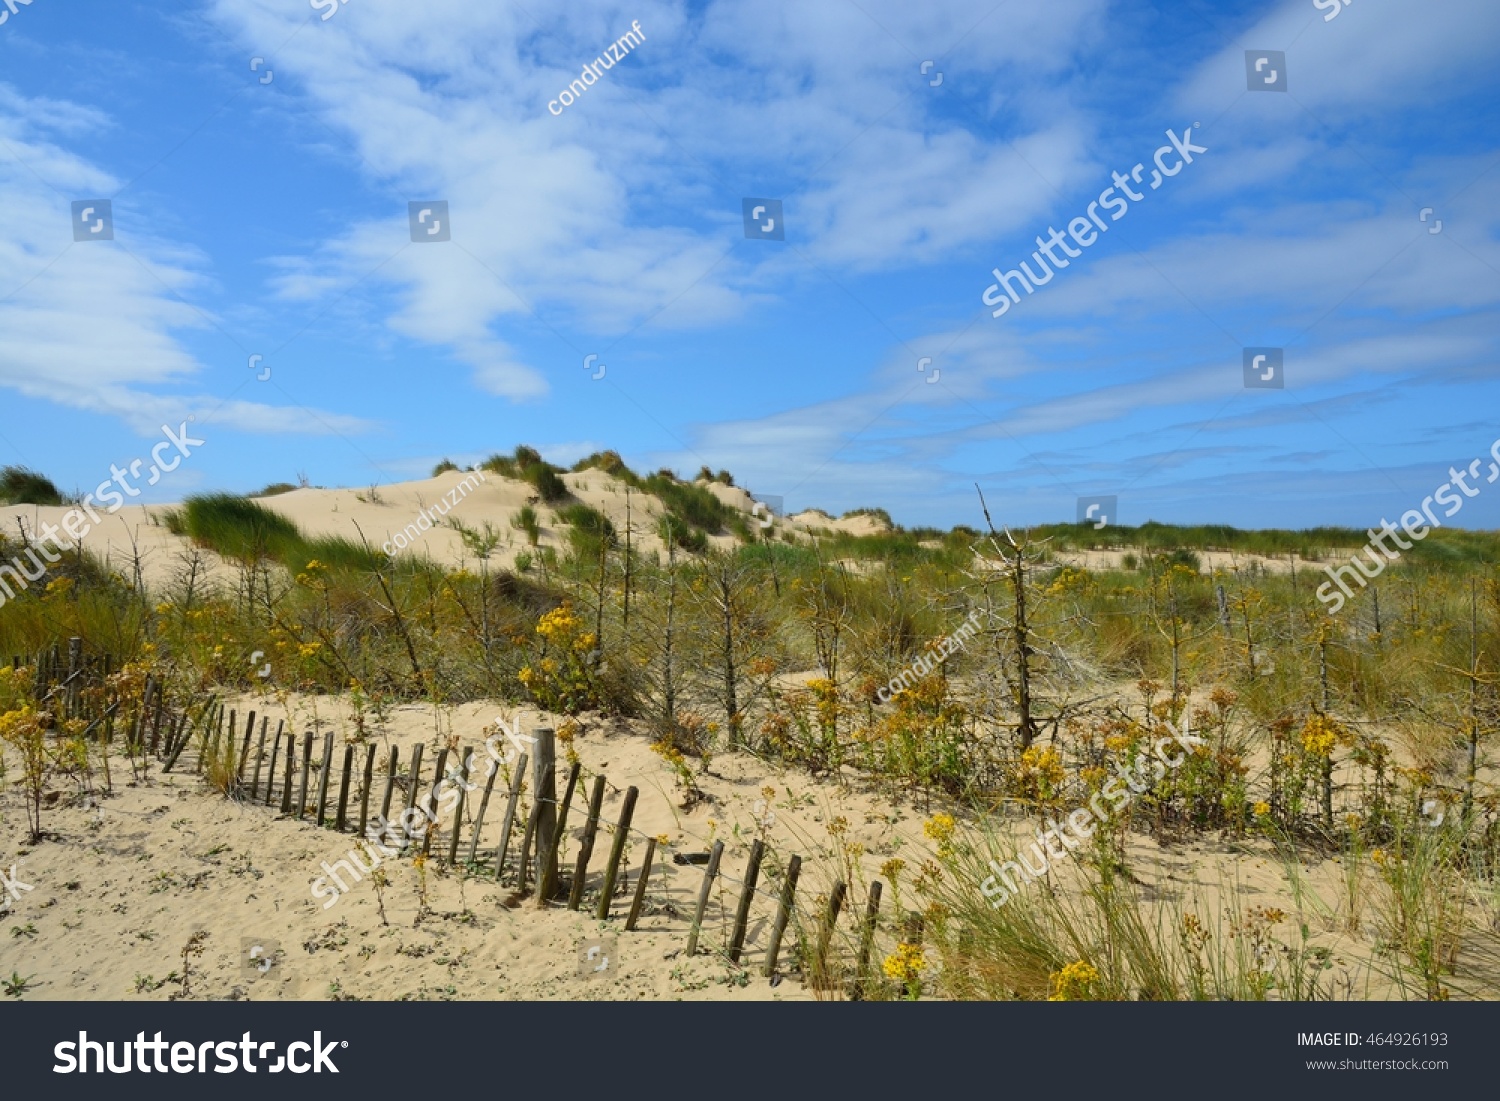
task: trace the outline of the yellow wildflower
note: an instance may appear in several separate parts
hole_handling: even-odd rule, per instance
[[[886,957],[881,967],[888,978],[910,985],[918,981],[922,971],[926,969],[927,965],[921,946],[901,943],[896,952]]]
[[[1100,975],[1096,968],[1085,961],[1077,961],[1067,965],[1059,972],[1053,973],[1050,977],[1054,991],[1049,997],[1048,1001],[1062,1001],[1089,1000],[1092,986],[1099,981]]]

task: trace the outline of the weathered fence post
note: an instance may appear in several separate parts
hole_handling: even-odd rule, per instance
[[[517,890],[523,893],[529,880],[532,846],[542,805],[533,795],[532,805],[526,821],[518,857]]]
[[[478,848],[481,838],[483,826],[495,779],[498,772],[498,762],[491,756],[484,790],[474,824],[466,863],[473,865],[476,861]],[[486,752],[488,757],[489,751],[487,747]]]
[[[291,804],[294,776],[294,765],[296,753],[296,740],[294,731],[288,731],[286,736],[288,744],[285,766],[285,774],[280,813],[285,814],[291,813]]]
[[[534,837],[537,864],[536,879],[539,886],[555,880],[555,863],[549,868],[545,865],[550,854],[555,862],[554,838],[557,830],[556,777],[555,772],[555,732],[550,726],[537,729],[536,756],[533,762]]]
[[[399,747],[394,745],[390,749],[387,774],[381,805],[380,814],[381,819],[388,824],[391,802],[398,765]]]
[[[575,761],[570,767],[564,795],[559,805],[558,816],[549,850],[539,873],[537,905],[539,909],[545,908],[556,892],[558,881],[558,871],[559,855],[565,834],[567,817],[581,768],[580,764]],[[538,855],[542,854],[539,846]]]
[[[445,746],[439,751],[432,787],[423,810],[426,820],[423,835],[422,856],[428,856],[431,850],[432,839],[437,829],[437,806],[439,794],[445,778],[446,765],[449,749]]]
[[[626,791],[620,814],[620,819],[616,826],[610,856],[606,866],[598,904],[596,908],[596,919],[607,920],[619,868],[630,830],[639,789],[631,785]]]
[[[278,720],[278,729],[272,741],[272,750],[267,779],[267,784],[264,796],[264,805],[268,807],[272,804],[273,793],[275,788],[276,768],[279,759],[280,743],[284,727],[284,720]]]
[[[763,974],[770,979],[775,973],[781,942],[793,910],[796,886],[800,870],[801,860],[800,856],[792,855],[789,860],[770,939]]]
[[[307,790],[309,781],[313,736],[311,730],[304,733],[302,758],[301,779],[297,799],[296,817],[300,820],[306,814],[307,798]]]
[[[588,812],[571,886],[568,903],[568,910],[577,911],[580,907],[585,887],[588,864],[592,854],[605,787],[605,778],[600,775],[595,777],[589,800]]]
[[[638,877],[631,907],[624,927],[627,932],[634,931],[645,899],[647,884],[652,867],[657,841],[653,835],[648,840],[641,870]]]
[[[511,778],[505,817],[502,827],[500,839],[496,850],[495,867],[495,878],[497,882],[501,881],[505,858],[514,822],[521,790],[524,782],[529,755],[523,751],[518,761],[517,767]],[[520,876],[524,880],[524,869]]]
[[[68,691],[66,699],[66,713],[71,717],[76,715],[78,708],[79,685],[77,679],[81,670],[81,658],[83,641],[81,637],[70,637],[68,641]]]
[[[258,796],[260,778],[264,762],[265,747],[268,733],[268,718],[263,718],[257,746],[256,761],[249,796],[250,801],[254,801]]]
[[[347,808],[354,752],[354,744],[346,744],[342,772],[337,812],[335,820],[335,829],[339,832],[344,832],[347,821]]]
[[[696,952],[703,920],[709,900],[712,886],[717,875],[724,848],[723,841],[715,841],[705,873],[690,930],[686,954],[692,957]]]
[[[364,765],[358,833],[361,838],[365,836],[367,827],[369,804],[374,775],[374,765],[376,753],[376,747],[373,743],[367,746],[366,760]]]
[[[469,749],[466,753],[461,767],[458,796],[455,806],[447,859],[449,867],[456,865],[464,807],[467,791],[468,780],[473,758],[473,750]]]
[[[246,731],[238,760],[235,764],[234,778],[237,785],[242,784],[246,759],[249,755],[250,744],[253,736],[256,713],[251,711],[248,718]]]
[[[325,811],[332,766],[334,742],[334,735],[331,731],[325,735],[325,743],[318,792],[316,814],[316,822],[319,827],[323,826],[325,822]]]
[[[854,990],[854,997],[860,1001],[865,997],[871,951],[877,928],[878,915],[883,889],[882,881],[876,880],[871,882],[866,915],[861,937]]]
[[[837,881],[828,900],[828,906],[814,955],[812,979],[815,987],[823,986],[829,973],[827,962],[827,955],[830,943],[847,889],[846,882]]]
[[[403,853],[410,842],[410,835],[406,825],[409,820],[409,813],[414,809],[420,782],[421,767],[424,747],[422,743],[418,743],[413,749],[405,808],[407,814],[403,814],[401,822],[401,848]]]
[[[764,846],[762,840],[756,839],[753,843],[747,867],[741,896],[737,910],[729,948],[729,957],[732,962],[738,963],[742,952],[750,908],[756,888],[761,863],[764,853]]]

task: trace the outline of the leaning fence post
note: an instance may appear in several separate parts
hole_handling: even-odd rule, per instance
[[[657,842],[655,836],[650,836],[648,840],[641,870],[636,885],[634,896],[624,928],[628,933],[635,929],[646,894],[646,886],[652,868]]]
[[[817,944],[813,962],[813,980],[815,988],[822,986],[827,975],[827,955],[830,943],[847,889],[846,882],[837,881],[828,900],[828,906]]]
[[[524,893],[530,874],[531,850],[539,816],[543,805],[533,793],[532,804],[527,819],[518,856],[517,890]]]
[[[296,753],[296,740],[294,731],[290,731],[286,734],[288,743],[285,767],[285,774],[280,812],[284,814],[290,814],[294,775],[294,765]]]
[[[870,884],[867,909],[859,951],[854,992],[856,999],[862,999],[866,992],[870,957],[877,926],[877,922],[883,887],[881,881],[875,880]]]
[[[455,807],[447,860],[449,867],[456,865],[459,845],[463,813],[470,769],[472,764],[473,750],[469,749],[466,754],[461,767],[458,796]]]
[[[245,762],[249,755],[250,744],[253,736],[256,714],[251,710],[247,723],[246,732],[244,737],[239,759],[236,765],[234,776],[237,785],[242,784],[245,766]]]
[[[300,785],[298,790],[296,816],[299,820],[303,818],[306,812],[307,802],[307,791],[310,774],[310,766],[313,738],[313,733],[309,731],[304,734]]]
[[[363,775],[359,824],[358,833],[360,837],[365,837],[368,818],[368,813],[371,791],[373,783],[373,774],[376,751],[376,747],[373,743],[368,745]]]
[[[223,707],[221,706],[211,718],[209,727],[204,731],[203,742],[199,757],[197,770],[200,774],[204,773],[208,763],[216,757],[219,742],[222,736],[223,724]]]
[[[558,879],[558,867],[559,855],[565,834],[567,816],[581,768],[576,760],[570,767],[564,795],[559,805],[558,816],[549,850],[545,859],[538,883],[538,896],[537,905],[539,909],[545,908],[556,891]]]
[[[731,962],[738,963],[742,953],[747,926],[750,907],[753,900],[764,850],[764,844],[759,838],[753,842],[747,867],[741,896],[737,910],[729,948],[729,957]]]
[[[419,787],[424,744],[419,743],[413,748],[406,803],[401,821],[401,848],[404,852],[410,842],[410,834],[406,824],[410,821],[410,813],[414,808]]]
[[[626,791],[620,814],[620,819],[616,826],[609,859],[605,869],[604,878],[596,911],[596,918],[602,921],[607,919],[619,868],[630,830],[639,789],[631,785]]]
[[[348,799],[351,777],[351,773],[355,748],[353,744],[346,744],[335,824],[335,828],[338,832],[342,832],[346,829]]]
[[[264,795],[264,805],[270,807],[275,786],[276,768],[279,758],[280,742],[284,726],[284,720],[279,720],[278,729],[272,741],[272,752],[267,777],[267,784]]]
[[[264,754],[268,731],[268,718],[262,719],[260,735],[257,746],[256,762],[249,795],[249,799],[253,801],[257,798],[261,773],[264,763]]]
[[[319,827],[323,826],[325,822],[325,809],[332,765],[334,742],[334,735],[331,731],[325,735],[325,743],[319,785],[316,813],[316,822]]]
[[[605,778],[600,775],[595,777],[590,796],[586,822],[581,839],[567,906],[569,910],[575,911],[579,909],[584,891],[588,865],[594,844],[605,787]]]
[[[390,749],[387,774],[381,806],[380,815],[382,821],[388,822],[399,756],[399,747],[394,745]]]
[[[467,864],[475,864],[483,826],[495,779],[498,772],[498,762],[491,756],[484,790],[474,824],[467,859]],[[486,754],[490,755],[487,747]]]
[[[432,840],[437,828],[437,807],[439,794],[445,778],[446,765],[449,749],[445,746],[440,750],[436,765],[433,784],[424,809],[424,816],[427,820],[424,826],[422,852],[424,857],[430,853]]]
[[[201,710],[195,722],[191,722],[185,730],[181,733],[162,771],[170,771],[175,765],[179,757],[192,737],[193,733],[202,728],[206,729],[205,723],[215,707],[216,701],[214,697],[210,697],[208,704]]]
[[[500,839],[496,850],[495,867],[495,878],[497,882],[501,881],[505,858],[514,822],[521,790],[524,782],[529,755],[522,751],[516,769],[511,778],[505,817],[502,826]],[[524,880],[524,871],[520,874]]]
[[[717,874],[724,847],[723,841],[715,841],[702,883],[693,921],[690,930],[686,954],[691,957],[696,951],[702,924],[708,903],[713,882]]]
[[[800,870],[801,860],[800,856],[792,855],[789,860],[783,884],[763,972],[768,979],[775,974],[782,938],[793,910],[796,885]]]

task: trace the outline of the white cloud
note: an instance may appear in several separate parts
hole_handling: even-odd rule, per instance
[[[174,334],[209,329],[217,323],[211,314],[190,304],[192,296],[205,287],[204,258],[196,251],[142,230],[141,210],[128,198],[114,202],[114,242],[74,242],[70,228],[72,199],[104,198],[118,192],[122,182],[57,144],[56,138],[79,138],[102,130],[108,122],[98,111],[50,99],[28,99],[7,85],[0,89],[0,210],[0,387],[69,408],[116,416],[141,435],[155,434],[162,424],[224,401],[203,394],[196,381],[203,367]],[[220,425],[253,432],[351,432],[363,427],[355,418],[331,414],[320,417],[239,400],[225,402],[217,415]]]

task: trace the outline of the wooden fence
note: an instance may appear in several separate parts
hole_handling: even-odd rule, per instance
[[[391,746],[381,762],[376,745],[345,744],[337,764],[334,733],[297,735],[251,711],[243,717],[213,696],[192,706],[170,700],[157,682],[148,680],[141,704],[125,717],[112,705],[94,715],[84,735],[97,740],[103,751],[105,775],[117,717],[134,773],[143,780],[154,760],[163,772],[190,770],[230,798],[363,840],[392,819],[393,799],[403,799],[396,820],[424,820],[419,838],[399,830],[401,852],[420,845],[421,854],[465,875],[513,885],[516,899],[529,898],[536,907],[588,912],[601,922],[623,921],[624,932],[638,931],[654,881],[664,883],[703,868],[686,928],[686,955],[699,953],[714,888],[737,896],[730,921],[721,917],[716,954],[747,973],[748,929],[758,913],[771,932],[757,970],[775,983],[783,971],[797,970],[815,989],[864,997],[879,979],[872,955],[884,886],[877,880],[869,885],[865,913],[843,923],[854,929],[839,936],[850,885],[839,879],[811,915],[798,904],[803,858],[773,854],[761,840],[753,840],[741,877],[723,869],[724,841],[715,841],[709,853],[679,853],[670,861],[658,849],[658,839],[632,827],[639,789],[627,787],[615,821],[603,816],[607,777],[590,775],[587,804],[574,807],[584,769],[576,762],[559,774],[553,729],[537,729],[532,753],[521,753],[513,768],[488,768],[482,789],[466,790],[476,762],[476,749],[468,747],[450,769],[450,749],[439,749],[425,803],[435,809],[447,783],[457,785],[458,798],[446,828],[417,807],[423,785],[424,745],[414,745],[403,774],[398,746]],[[37,696],[72,718],[83,718],[80,691],[110,675],[110,657],[88,658],[75,638],[65,658],[58,650],[36,656]],[[645,844],[633,878],[624,858],[632,836]],[[907,914],[902,940],[920,944],[921,918]],[[570,816],[583,815],[574,854],[568,858]],[[493,803],[503,803],[497,828],[485,837]],[[464,811],[475,793],[479,802],[467,824]],[[499,793],[494,788],[503,771],[508,774]],[[670,905],[658,911],[680,918]],[[761,879],[780,880],[774,891]]]

